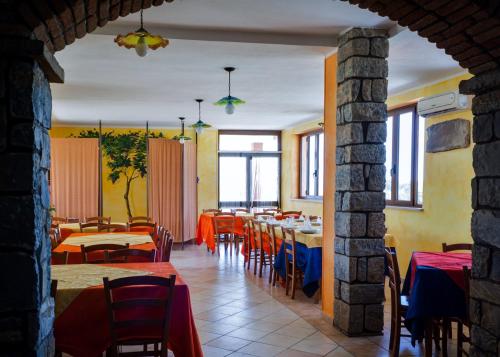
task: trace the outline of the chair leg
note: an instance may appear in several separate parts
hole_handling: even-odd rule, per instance
[[[271,255],[269,258],[270,263],[269,276],[268,280],[268,284],[271,284],[273,279],[274,270],[273,265],[273,260]]]
[[[463,324],[459,322],[457,324],[457,357],[461,357],[463,353]]]
[[[297,272],[296,272],[295,268],[293,268],[292,273],[292,285],[291,289],[292,289],[291,299],[293,300],[295,297],[295,293],[296,287],[297,275],[296,277]]]
[[[426,322],[425,333],[424,341],[425,347],[425,357],[432,357],[432,348],[433,342],[432,335],[432,328],[433,330],[432,321],[430,320]]]
[[[448,348],[448,339],[449,333],[448,328],[450,324],[449,325],[449,320],[445,318],[444,320],[443,318],[442,329],[441,343],[442,347],[442,355],[443,357],[447,357],[448,355],[447,346]]]
[[[391,316],[391,322],[390,333],[389,348],[390,352],[394,351],[394,343],[395,333],[396,327],[395,320],[394,316]],[[392,314],[395,312],[391,311],[391,315]],[[391,352],[391,356],[392,356],[392,354]],[[392,311],[392,308],[391,309]]]
[[[398,357],[399,355],[400,344],[401,334],[401,317],[397,316],[395,322],[395,332],[393,338],[393,343],[391,356],[394,357]]]
[[[227,235],[227,236],[229,239],[229,243],[228,243],[230,247],[230,257],[232,257],[232,253],[234,240],[234,235],[230,234]]]
[[[254,253],[254,275],[258,274],[257,273],[257,261],[259,256],[258,251],[258,250],[255,246]]]
[[[264,250],[262,249],[260,249],[260,253],[259,270],[259,277],[262,277],[262,273],[263,267],[264,264],[266,259],[265,257]]]
[[[440,328],[438,323],[437,322],[433,324],[433,338],[437,352],[441,350],[440,345]]]

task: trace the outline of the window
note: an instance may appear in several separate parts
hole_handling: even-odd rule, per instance
[[[416,105],[396,109],[388,113],[387,126],[386,157],[386,183],[385,192],[388,205],[421,207],[423,202],[423,173],[425,122],[424,117],[419,117],[416,111]]]
[[[272,131],[235,131],[225,130],[219,132],[219,208],[235,208],[242,207],[250,209],[256,207],[279,207],[280,190],[281,150],[280,132]]]
[[[300,194],[301,198],[313,198],[320,199],[323,195],[323,183],[324,161],[324,135],[323,131],[316,131],[301,135],[300,140]]]

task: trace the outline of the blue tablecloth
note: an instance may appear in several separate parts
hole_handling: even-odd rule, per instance
[[[297,266],[304,274],[303,287],[303,291],[306,296],[312,297],[320,287],[322,271],[322,247],[313,248],[309,248],[302,243],[296,242],[296,252]],[[274,267],[279,273],[282,278],[286,278],[285,255],[284,248],[285,244],[282,244],[274,263]]]
[[[412,336],[412,344],[424,337],[425,325],[427,320],[433,318],[453,317],[464,318],[466,311],[464,291],[450,278],[446,272],[438,268],[418,265],[416,268],[413,286],[410,290],[412,265],[411,267],[411,262],[403,285],[402,294],[409,296],[409,306],[405,320],[405,324]]]

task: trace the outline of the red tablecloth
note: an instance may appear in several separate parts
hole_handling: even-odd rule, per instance
[[[82,264],[81,247],[67,244],[72,237],[79,237],[86,236],[107,234],[112,235],[116,233],[105,233],[102,232],[98,233],[73,233],[68,237],[59,245],[52,251],[56,252],[60,252],[69,251],[68,264]],[[148,243],[133,245],[131,245],[130,248],[150,251],[156,249],[156,245],[152,242]],[[90,260],[104,259],[104,252],[92,252],[88,254]],[[140,235],[150,235],[146,232],[126,232],[127,234]],[[133,262],[134,261],[140,261],[144,258],[138,257],[130,257],[129,260]],[[95,244],[100,244],[97,240]],[[122,234],[125,232],[121,232],[117,234]]]
[[[214,218],[213,214],[206,213],[200,215],[197,227],[196,240],[197,244],[200,245],[204,242],[206,243],[208,248],[214,253],[216,249],[215,228],[213,218]],[[244,231],[244,223],[245,225],[244,217],[240,216],[235,216],[235,233],[239,235],[243,235]]]
[[[55,322],[55,334],[56,348],[61,351],[77,357],[99,356],[110,344],[109,325],[103,285],[99,285],[84,289],[57,318]],[[176,357],[202,357],[203,353],[196,329],[191,307],[189,290],[188,286],[170,263],[128,263],[126,264],[101,264],[105,266],[146,271],[158,276],[167,277],[171,274],[177,275],[175,288],[169,339],[169,349],[173,351]],[[137,287],[136,289],[142,289],[145,287]]]
[[[472,265],[472,258],[471,253],[459,253],[449,252],[445,253],[437,252],[416,252],[412,254],[411,265],[411,280],[410,289],[413,285],[417,266],[424,266],[436,268],[443,271],[460,287],[464,290],[464,281],[463,266],[468,266],[470,269]]]

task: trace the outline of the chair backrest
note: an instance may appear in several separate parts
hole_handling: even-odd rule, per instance
[[[72,217],[68,217],[67,219],[67,223],[80,223],[80,219],[78,218]]]
[[[167,349],[173,302],[173,298],[176,276],[171,274],[169,278],[153,276],[146,276],[128,277],[110,280],[106,276],[103,279],[111,337],[111,349],[112,355],[119,356],[119,338],[126,340],[127,335],[123,336],[126,332],[130,336],[137,345],[143,345],[155,343],[161,343],[160,357],[167,357],[168,353]],[[156,339],[137,339],[136,336],[140,336],[142,331],[151,328],[158,328],[158,335]],[[123,288],[127,289],[132,289],[136,286],[137,293],[135,293],[133,298],[127,297],[120,298],[120,294],[114,294]],[[149,288],[144,289],[144,286],[162,290],[160,297],[151,297]],[[151,356],[152,352],[144,352],[144,356]],[[141,352],[134,352],[134,356],[140,356]],[[141,311],[140,318],[135,312],[136,311]],[[143,291],[145,294],[138,294]]]
[[[271,213],[268,213],[260,212],[258,213],[254,213],[254,217],[260,217],[271,218],[275,216]]]
[[[159,239],[157,248],[159,253],[158,253],[156,257],[156,261],[161,262],[169,262],[170,260],[171,251],[173,246],[174,241],[174,237],[172,235],[168,230],[164,229],[163,230]]]
[[[445,252],[457,251],[464,250],[471,251],[472,249],[473,244],[469,243],[460,243],[452,244],[442,243],[442,251]]]
[[[278,224],[269,224],[268,222],[267,227],[267,231],[269,238],[269,242],[272,256],[276,256],[278,255],[276,237],[276,229],[280,229],[281,226]]]
[[[296,249],[295,230],[291,228],[287,228],[281,227],[282,231],[283,240],[283,244],[285,244],[285,257],[286,267],[288,267],[288,263],[290,260],[290,255],[292,259],[292,263],[295,267],[296,261]]]
[[[214,216],[235,216],[235,212],[227,212],[221,211],[220,212],[216,212],[215,211]]]
[[[318,219],[320,217],[316,215],[309,215],[309,219],[310,221],[314,221]]]
[[[121,224],[98,224],[98,232],[124,232],[128,231],[128,229],[127,225]]]
[[[94,222],[104,224],[110,224],[111,222],[111,217],[96,216],[94,217],[86,217],[85,219],[85,223],[89,223]]]
[[[52,249],[56,248],[61,242],[62,240],[59,227],[55,227],[50,229],[49,234],[51,241],[51,245]]]
[[[151,222],[154,220],[150,217],[144,216],[137,216],[133,217],[129,217],[129,223],[140,222]]]
[[[239,212],[246,213],[250,213],[250,210],[246,208],[235,208],[237,209],[233,209],[232,212],[235,213]]]
[[[278,214],[282,212],[282,210],[278,208],[268,208],[266,209],[267,208],[263,209],[263,213],[276,214]]]
[[[282,214],[283,217],[288,217],[286,216],[293,217],[298,217],[302,215],[302,211],[283,211]]]
[[[52,224],[57,225],[67,223],[67,218],[63,217],[60,217],[52,216]]]
[[[138,249],[132,249],[123,249],[110,251],[108,250],[105,251],[105,263],[124,263],[128,262],[128,258],[132,256],[140,259],[134,259],[134,262],[138,261],[145,262],[155,262],[156,254],[156,250],[150,250],[150,251]]]
[[[88,228],[94,228],[98,229],[100,223],[96,222],[82,223],[80,222],[79,224],[80,228],[80,232],[85,232],[85,229]]]
[[[161,240],[165,231],[166,231],[165,227],[162,225],[157,225],[156,232],[156,237],[155,243],[157,247],[158,248],[159,248],[161,244]]]
[[[213,217],[215,232],[216,235],[225,234],[230,234],[234,235],[235,231],[235,217],[230,215],[217,215]]]
[[[105,251],[112,250],[117,250],[126,249],[130,248],[128,243],[124,245],[114,244],[101,244],[91,245],[87,246],[83,245],[80,246],[81,250],[82,262],[85,263],[105,263],[104,255],[105,257]],[[104,251],[103,255],[103,259],[98,259],[88,260],[88,253],[95,252],[98,251]]]
[[[401,310],[401,280],[398,262],[396,252],[386,247],[385,250],[385,256],[387,264],[387,268],[389,279],[389,286],[391,293],[391,316],[400,316]]]
[[[464,292],[465,298],[466,312],[464,324],[469,327],[470,327],[471,323],[470,322],[470,287],[471,271],[467,266],[463,266],[464,280]]]
[[[221,210],[219,209],[203,209],[203,213],[214,213],[221,212]]]
[[[68,264],[69,251],[57,252],[53,251],[51,252],[52,264],[55,265],[64,265]]]

